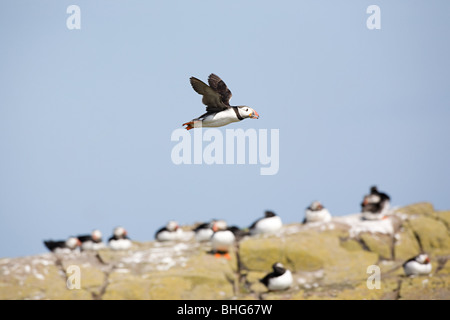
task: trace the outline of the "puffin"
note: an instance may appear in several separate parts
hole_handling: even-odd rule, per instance
[[[97,250],[105,248],[105,245],[102,240],[102,234],[100,230],[96,229],[92,231],[90,235],[83,235],[77,236],[77,237],[81,244],[81,249],[82,251],[93,250]]]
[[[81,244],[80,240],[76,237],[70,237],[66,240],[55,241],[51,240],[46,240],[45,239],[44,244],[51,252],[58,253],[67,253],[79,250],[79,248]]]
[[[190,78],[191,85],[195,92],[203,96],[202,101],[206,106],[206,113],[190,121],[183,124],[182,126],[186,125],[186,129],[190,130],[194,128],[209,127],[219,127],[227,125],[231,123],[241,121],[247,118],[258,119],[259,115],[254,109],[244,105],[242,106],[231,106],[229,102],[231,98],[232,94],[223,80],[213,73],[208,76],[208,85],[197,78],[193,77]]]
[[[169,221],[166,225],[166,226],[158,230],[155,234],[155,239],[158,241],[167,241],[180,240],[182,236],[183,232],[179,227],[178,223],[175,221]]]
[[[217,220],[211,220],[213,221],[209,222],[202,223],[195,227],[193,230],[195,234],[195,240],[199,242],[203,242],[210,241],[213,234],[214,234],[213,228],[214,222]]]
[[[423,275],[427,275],[431,273],[432,269],[432,264],[431,266],[430,260],[427,254],[426,253],[422,253],[412,258],[411,258],[405,262],[402,266],[406,275],[409,276]]]
[[[364,220],[380,220],[385,218],[385,214],[388,210],[390,206],[390,197],[385,193],[378,191],[377,186],[371,186],[369,194],[364,196],[363,201],[361,204],[361,210]]]
[[[115,228],[114,227],[113,234],[108,240],[108,244],[111,249],[116,250],[126,250],[132,247],[132,243],[127,234],[127,232],[123,227],[119,226]]]
[[[266,286],[269,291],[278,291],[285,290],[291,287],[293,282],[293,279],[291,271],[285,268],[283,264],[279,262],[277,262],[272,265],[273,272],[269,273],[263,278],[258,280]]]
[[[313,201],[310,206],[306,208],[305,213],[305,219],[303,220],[303,224],[309,223],[312,222],[327,222],[331,221],[331,215],[329,211],[322,205],[320,201]]]
[[[211,242],[213,254],[217,258],[223,257],[227,259],[231,259],[229,252],[236,243],[236,239],[235,232],[238,231],[234,228],[229,228],[225,220],[218,220],[214,222],[212,228],[214,233],[211,237]]]
[[[263,234],[271,234],[275,233],[280,230],[282,226],[282,222],[281,218],[272,211],[265,211],[264,216],[264,217],[257,219],[249,228],[250,235]]]

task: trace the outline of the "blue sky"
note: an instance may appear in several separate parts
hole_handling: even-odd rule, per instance
[[[0,258],[46,253],[43,239],[66,239],[69,235],[85,234],[98,227],[107,239],[115,226],[121,225],[127,229],[131,238],[140,241],[154,240],[154,232],[171,219],[183,225],[223,217],[231,224],[246,228],[267,209],[276,211],[285,223],[302,222],[305,208],[314,200],[321,200],[334,217],[357,212],[363,196],[373,184],[390,195],[395,207],[428,200],[439,210],[450,210],[450,90],[448,82],[450,49],[450,3],[445,1],[210,1],[3,1],[0,12],[0,250]],[[260,120],[247,119],[220,129],[224,135],[226,129],[279,129],[279,170],[276,175],[260,176],[260,165],[249,164],[233,165],[175,165],[171,160],[172,134],[183,123],[204,113],[201,97],[192,90],[188,80],[192,75],[205,81],[210,73],[216,73],[226,82],[233,94],[231,105],[251,105],[260,115]],[[81,30],[69,30],[66,25],[68,5],[77,4],[81,10]],[[381,30],[369,30],[366,25],[368,5],[377,4],[381,10]]]

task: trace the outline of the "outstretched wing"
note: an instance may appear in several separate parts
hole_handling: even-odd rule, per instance
[[[214,74],[210,74],[208,81],[210,87],[220,94],[221,98],[221,100],[225,105],[230,106],[229,101],[231,99],[232,95],[231,91],[230,91],[226,85],[223,80],[221,80],[218,76]]]
[[[194,77],[190,77],[190,82],[194,90],[199,94],[203,96],[202,101],[206,106],[206,112],[219,112],[224,110],[228,108],[228,106],[222,102],[222,98],[219,92],[218,92],[211,87],[206,84],[202,81]]]

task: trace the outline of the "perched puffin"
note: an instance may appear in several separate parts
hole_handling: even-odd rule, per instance
[[[310,222],[327,222],[331,221],[331,215],[329,211],[318,201],[313,201],[311,205],[305,210],[305,218],[303,222],[304,224]]]
[[[67,253],[78,250],[81,245],[81,244],[80,240],[76,237],[70,237],[66,240],[58,241],[48,240],[44,241],[44,245],[51,251],[55,253]]]
[[[384,214],[388,211],[390,204],[390,197],[385,193],[379,192],[376,186],[372,186],[370,189],[370,194],[364,196],[363,201],[361,204],[361,211],[364,219],[369,220],[379,220],[384,218],[385,216]]]
[[[234,122],[238,122],[244,119],[249,118],[258,119],[259,115],[255,110],[247,106],[230,106],[229,101],[232,95],[231,91],[227,87],[225,83],[216,74],[210,74],[208,81],[209,85],[194,77],[190,77],[190,82],[194,90],[199,94],[203,96],[202,101],[206,106],[206,113],[190,121],[183,124],[183,127],[185,124],[187,130],[200,127],[219,127],[227,125]]]
[[[210,241],[213,234],[214,234],[213,228],[214,222],[217,220],[213,220],[210,222],[206,222],[199,225],[195,228],[193,230],[195,234],[195,240],[199,242],[203,242]]]
[[[155,234],[155,239],[159,241],[165,241],[180,240],[183,234],[183,232],[181,228],[180,230],[178,223],[175,221],[169,221],[166,225],[166,226],[158,230]]]
[[[114,250],[126,250],[132,247],[132,243],[128,236],[127,237],[127,232],[124,228],[119,226],[114,229],[113,234],[108,240],[109,247]]]
[[[423,253],[422,253],[408,260],[402,265],[405,273],[407,276],[422,275],[426,275],[430,274],[432,270],[432,266],[430,262],[430,260],[427,254]]]
[[[276,291],[285,290],[291,287],[293,282],[293,278],[291,272],[284,267],[280,262],[277,262],[272,265],[273,272],[268,274],[263,278],[258,280],[266,286],[269,291]]]
[[[222,220],[218,220],[213,222],[213,230],[214,232],[211,239],[212,250],[217,258],[222,257],[222,256],[228,259],[231,259],[229,252],[236,243],[236,237],[233,231],[227,225],[226,221]]]
[[[94,229],[90,235],[82,235],[77,237],[78,239],[81,243],[81,250],[85,251],[86,250],[98,250],[106,247],[102,240],[102,234],[100,230],[96,229],[95,231]]]
[[[251,235],[262,234],[269,234],[274,233],[280,230],[282,226],[282,222],[280,217],[273,212],[271,211],[265,211],[265,216],[257,220],[249,227],[249,231]]]

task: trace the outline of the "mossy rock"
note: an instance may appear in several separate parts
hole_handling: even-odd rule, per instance
[[[413,215],[425,215],[434,216],[434,212],[435,212],[434,208],[432,204],[428,202],[419,202],[421,203],[417,203],[402,207],[396,210],[396,212],[400,212],[404,214]]]
[[[395,259],[405,261],[419,254],[421,250],[413,231],[410,229],[404,229],[396,235],[396,240],[394,244],[394,253]]]
[[[391,236],[383,234],[365,232],[360,234],[359,233],[359,237],[371,252],[377,253],[380,259],[392,259],[392,244],[393,240]]]
[[[450,211],[439,211],[437,212],[436,213],[436,218],[442,221],[443,221],[449,231],[450,229]]]
[[[401,283],[401,287],[399,295],[399,299],[406,300],[450,300],[450,276],[419,276],[417,277],[404,277]]]
[[[264,271],[271,270],[273,263],[278,262],[286,263],[285,256],[283,251],[284,245],[284,241],[277,237],[269,237],[265,238],[261,237],[250,237],[241,241],[239,251],[240,260],[243,267],[248,270],[259,271]]]
[[[418,238],[422,249],[426,252],[430,254],[439,255],[443,255],[450,254],[450,236],[445,224],[441,221],[436,219],[425,216],[421,216],[416,218],[409,220],[407,224]]]

